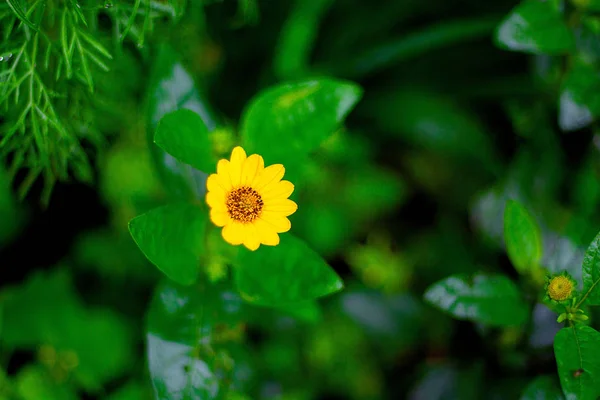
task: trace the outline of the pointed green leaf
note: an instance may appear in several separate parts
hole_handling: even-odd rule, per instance
[[[600,232],[594,239],[586,251],[584,257],[582,265],[583,291],[583,295],[585,298],[586,304],[591,305],[600,305],[600,285],[598,285],[600,281]]]
[[[160,179],[165,183],[170,195],[179,200],[201,199],[205,193],[205,186],[206,174],[180,161],[153,143],[156,128],[161,118],[168,113],[181,109],[192,110],[200,116],[208,130],[212,131],[216,125],[212,113],[205,99],[196,86],[192,77],[180,62],[179,55],[168,44],[164,43],[158,47],[157,55],[153,60],[153,64],[146,95],[146,108],[148,128],[147,133],[147,138],[150,143],[151,154]]]
[[[345,81],[329,79],[323,79],[281,84],[265,90],[252,99],[242,117],[242,145],[248,153],[257,153],[263,155],[267,164],[283,163],[306,154],[315,149],[338,128],[362,95],[362,89],[353,83]],[[275,142],[283,145],[273,146]]]
[[[157,399],[179,400],[206,399],[223,399],[229,389],[238,389],[250,375],[249,365],[241,358],[242,354],[238,344],[227,340],[226,331],[238,327],[245,313],[245,304],[235,293],[222,285],[209,285],[204,283],[188,287],[183,287],[172,282],[163,282],[157,288],[148,313],[147,340],[148,365],[155,393]]]
[[[212,152],[212,145],[209,136],[209,131],[201,117],[193,111],[186,109],[181,109],[176,111],[168,113],[159,121],[154,140],[157,145],[178,160],[206,173],[210,173],[215,171],[217,161]]]
[[[200,258],[204,249],[204,237],[207,220],[207,211],[196,205],[184,203],[176,203],[154,209],[131,220],[129,224],[129,230],[134,240],[145,256],[167,276],[174,281],[184,285],[190,285],[196,281],[200,266]]]
[[[338,291],[343,288],[343,282],[331,267],[315,252],[301,240],[289,233],[285,233],[280,236],[280,244],[276,246],[261,246],[257,251],[250,251],[241,247],[234,262],[236,284],[244,299],[252,303],[268,306],[278,306],[312,300]]]
[[[560,330],[555,336],[554,349],[558,369],[558,373],[563,391],[567,399],[596,400],[600,395],[600,333],[588,326],[582,325],[574,325]]]
[[[510,14],[500,23],[496,32],[495,39],[498,46],[505,49],[535,54],[564,54],[574,49],[574,39],[561,13],[550,1],[538,0],[527,0],[522,2],[512,10]]]
[[[542,240],[540,228],[532,215],[528,212],[526,208],[516,201],[511,199],[506,202],[504,213],[504,237],[507,253],[516,270],[523,275],[529,273],[534,269],[538,267],[542,256]]]
[[[552,376],[539,376],[533,380],[524,390],[520,400],[564,400],[564,397],[556,379]]]
[[[36,32],[38,31],[38,27],[34,23],[29,20],[25,11],[24,11],[20,1],[18,0],[6,0],[8,5],[19,20],[26,25]]]
[[[469,320],[493,326],[518,326],[525,322],[529,314],[529,307],[522,298],[516,285],[507,277],[500,275],[489,275],[478,273],[471,277],[466,274],[459,274],[451,276],[430,286],[425,292],[424,297],[427,302],[459,319]]]

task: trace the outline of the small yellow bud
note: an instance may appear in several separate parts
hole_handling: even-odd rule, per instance
[[[556,276],[549,282],[547,291],[550,298],[557,301],[563,301],[570,298],[574,288],[572,283],[570,279],[564,276]]]

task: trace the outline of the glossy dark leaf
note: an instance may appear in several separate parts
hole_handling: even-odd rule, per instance
[[[457,318],[481,323],[494,326],[519,326],[525,322],[529,314],[529,306],[522,298],[517,286],[507,277],[500,275],[489,275],[478,273],[471,277],[465,274],[451,276],[430,286],[426,291],[424,295],[425,300],[438,308],[447,312]]]
[[[558,121],[561,128],[565,131],[571,131],[580,129],[588,125],[600,115],[600,98],[596,95],[600,89],[600,73],[596,70],[594,66],[576,62],[568,72],[563,82],[559,102],[559,114]]]
[[[147,137],[152,157],[160,177],[175,199],[201,199],[205,192],[206,174],[180,161],[157,146],[153,143],[156,128],[161,118],[168,113],[182,109],[187,109],[193,111],[200,116],[208,131],[212,131],[216,126],[211,110],[203,96],[197,88],[192,77],[186,70],[179,60],[179,56],[167,43],[160,45],[156,55],[153,59],[151,75],[146,96],[148,130]]]
[[[526,0],[517,5],[498,27],[495,38],[498,46],[510,50],[536,54],[565,54],[574,48],[574,39],[561,13],[552,2],[541,0]]]
[[[252,303],[270,306],[280,306],[286,304],[302,302],[315,299],[338,291],[343,288],[343,282],[331,267],[315,252],[301,240],[288,233],[283,233],[278,246],[262,246],[256,251],[249,251],[242,247],[234,261],[236,284],[244,299]]]
[[[154,209],[131,220],[129,224],[129,230],[135,242],[147,258],[169,278],[181,284],[188,285],[196,281],[200,267],[200,258],[204,250],[204,236],[208,218],[207,211],[199,206],[185,203],[174,203]]]
[[[211,285],[204,283],[185,287],[166,281],[158,286],[148,312],[147,341],[148,364],[156,398],[162,400],[224,399],[230,389],[241,389],[252,374],[248,364],[235,357],[242,353],[238,342],[228,338],[227,333],[239,329],[239,323],[244,319],[244,303],[234,292],[221,285]]]
[[[554,377],[550,376],[539,376],[531,381],[524,391],[520,399],[521,400],[564,400],[564,397],[558,383]]]

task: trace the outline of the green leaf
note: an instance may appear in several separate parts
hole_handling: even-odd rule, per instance
[[[209,132],[204,122],[200,116],[191,110],[185,109],[181,109],[176,111],[168,113],[159,121],[154,140],[157,145],[178,160],[192,166],[197,169],[206,173],[210,173],[215,171],[217,161],[212,152],[212,145],[209,139]]]
[[[29,20],[25,11],[24,11],[20,1],[18,0],[7,0],[8,5],[20,21],[29,27],[36,32],[38,31],[38,27],[34,23]]]
[[[600,99],[597,94],[600,89],[600,75],[594,66],[581,63],[575,63],[573,67],[569,70],[562,84],[559,105],[559,125],[562,130],[567,131],[571,131],[580,129],[588,125],[600,115]]]
[[[538,268],[542,255],[542,240],[540,228],[535,220],[525,207],[515,200],[510,199],[506,203],[504,213],[504,237],[507,253],[516,270],[522,274],[527,274]]]
[[[306,243],[289,233],[281,234],[280,244],[276,246],[261,246],[257,251],[250,251],[242,247],[234,260],[236,285],[245,300],[257,304],[277,307],[285,304],[298,303],[318,298],[338,291],[343,288],[343,283],[335,272],[318,254],[308,247]]]
[[[212,131],[216,126],[212,113],[206,101],[195,85],[194,80],[179,61],[179,56],[168,44],[164,43],[158,46],[157,54],[153,59],[153,66],[146,95],[146,112],[148,125],[147,138],[151,150],[151,154],[159,176],[166,186],[173,198],[181,200],[201,199],[204,195],[206,174],[180,161],[154,144],[154,136],[158,123],[163,116],[171,112],[182,109],[187,109],[193,111],[201,117],[208,131]]]
[[[600,11],[600,0],[572,0],[572,3],[576,5],[578,7],[584,9],[588,11],[593,11],[597,12]]]
[[[594,400],[600,396],[600,333],[588,326],[582,325],[574,325],[560,330],[555,337],[554,348],[560,381],[564,393],[567,399]]]
[[[586,251],[584,257],[582,265],[583,293],[584,298],[580,302],[586,301],[586,304],[591,305],[600,305],[600,287],[597,286],[600,281],[600,232],[594,239]]]
[[[384,92],[378,99],[372,101],[366,105],[366,111],[369,115],[385,133],[399,137],[418,147],[449,157],[463,158],[469,160],[476,159],[486,168],[494,168],[497,161],[489,134],[476,115],[456,102],[456,99],[425,90],[395,89]]]
[[[564,400],[564,397],[554,377],[552,376],[540,376],[531,381],[531,382],[525,389],[520,399],[521,400]]]
[[[333,3],[333,0],[319,0],[313,1],[295,0],[293,9],[281,30],[273,63],[274,70],[281,79],[296,77],[307,72],[311,53],[314,43],[318,33],[319,23]]]
[[[33,365],[26,365],[23,369],[19,370],[16,380],[16,389],[19,395],[19,399],[24,400],[75,400],[79,398],[71,386],[66,384],[59,384],[49,373],[47,369],[41,366]]]
[[[184,285],[190,285],[196,281],[200,266],[200,258],[204,250],[204,237],[207,221],[207,211],[196,205],[184,203],[178,203],[159,207],[132,219],[129,224],[129,230],[135,242],[147,258],[167,276],[174,281]]]
[[[526,0],[515,7],[512,11],[500,24],[496,32],[495,39],[497,45],[504,49],[534,54],[546,54],[555,55],[564,54],[574,49],[574,39],[560,11],[550,1],[538,0]]]
[[[471,277],[466,274],[456,274],[434,284],[427,289],[424,295],[425,300],[436,307],[447,312],[457,318],[485,324],[492,326],[519,326],[525,322],[529,314],[529,307],[523,300],[516,285],[509,279],[503,275],[478,273]]]
[[[317,148],[320,144],[338,129],[347,115],[362,96],[362,89],[353,83],[345,81],[329,79],[321,79],[281,84],[263,91],[250,101],[242,117],[242,145],[249,154],[257,153],[263,156],[267,164],[282,163],[287,166],[289,160],[298,159]],[[284,145],[272,145],[275,143],[284,143]]]
[[[232,357],[239,354],[238,344],[229,342],[221,336],[226,330],[236,328],[245,316],[245,304],[236,294],[224,286],[201,284],[185,287],[167,281],[158,285],[148,313],[147,344],[148,364],[156,398],[168,400],[219,399],[223,398],[229,389],[239,389],[250,376],[251,371],[245,361]]]

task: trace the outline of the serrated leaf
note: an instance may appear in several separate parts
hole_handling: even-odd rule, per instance
[[[251,371],[248,365],[240,358],[235,358],[239,350],[239,345],[220,336],[226,329],[235,329],[243,319],[245,307],[239,296],[222,285],[209,285],[204,283],[189,287],[184,287],[171,282],[162,282],[157,288],[148,313],[147,340],[148,364],[156,398],[162,400],[223,399],[230,389],[238,389],[249,378]]]
[[[236,284],[244,299],[252,303],[268,306],[277,306],[308,301],[339,291],[343,288],[343,282],[332,268],[315,252],[302,241],[291,234],[287,233],[281,235],[280,244],[276,246],[261,246],[257,251],[250,251],[241,247],[237,256],[234,260]]]
[[[201,117],[193,111],[185,109],[181,109],[176,111],[168,113],[159,121],[154,140],[157,145],[178,160],[206,173],[211,173],[216,171],[216,167],[217,161],[212,152],[212,146],[209,136],[209,132]]]
[[[487,275],[480,272],[471,277],[466,274],[459,274],[451,276],[430,286],[425,292],[424,297],[427,302],[459,319],[468,320],[494,326],[519,326],[525,322],[529,314],[529,307],[522,298],[517,287],[511,280],[504,276],[495,274]]]
[[[574,325],[560,330],[555,337],[554,348],[561,386],[567,399],[588,400],[596,400],[600,395],[600,333],[588,326],[582,325]]]
[[[495,39],[498,46],[510,50],[536,54],[548,54],[553,55],[564,54],[574,49],[575,45],[573,36],[560,12],[551,2],[542,0],[527,0],[522,2],[512,10],[510,14],[500,23],[496,32]]]
[[[183,285],[190,285],[196,281],[200,267],[200,258],[204,249],[204,237],[207,221],[207,211],[196,205],[184,203],[176,203],[157,208],[132,219],[129,224],[129,230],[134,240],[140,249],[149,260],[169,278]]]
[[[542,237],[540,229],[536,221],[526,208],[517,201],[511,199],[506,202],[504,213],[504,237],[507,253],[513,265],[518,272],[522,274],[527,274],[538,268],[542,257]]]
[[[345,81],[329,79],[321,79],[281,84],[264,90],[251,100],[243,114],[241,127],[242,145],[249,154],[258,153],[264,157],[266,164],[281,163],[289,164],[290,160],[296,159],[314,150],[339,127],[347,115],[362,96],[362,89],[353,83]],[[275,143],[284,143],[281,145],[272,145]]]

